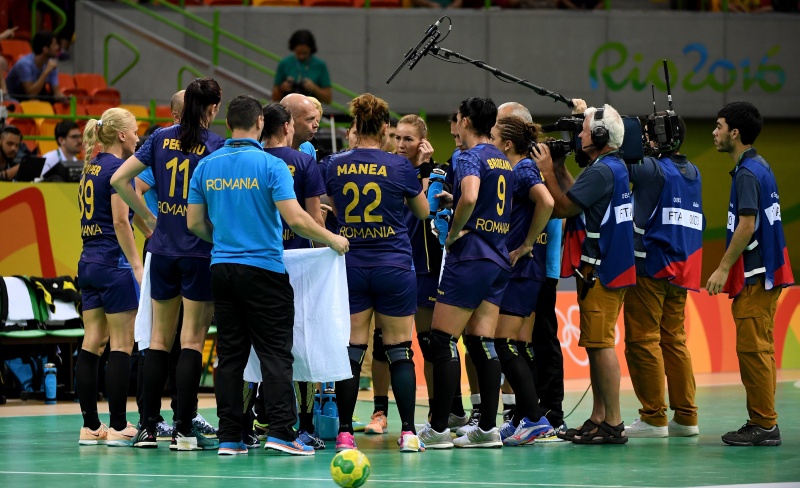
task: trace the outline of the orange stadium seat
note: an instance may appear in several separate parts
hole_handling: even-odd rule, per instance
[[[117,89],[109,87],[99,88],[91,92],[90,91],[91,99],[91,103],[96,104],[109,104],[113,106],[118,106],[121,102],[121,94]]]
[[[75,96],[77,100],[87,103],[90,101],[90,96],[88,92],[84,89],[73,86],[69,88],[61,89],[65,96],[69,97],[71,96]]]
[[[59,119],[44,119],[38,128],[40,136],[55,137],[55,127],[63,120]],[[38,140],[40,153],[44,154],[58,148],[57,140],[53,139],[54,140]]]
[[[6,123],[17,127],[23,135],[23,141],[28,147],[31,152],[34,152],[37,146],[37,140],[26,139],[24,136],[38,136],[39,134],[36,123],[33,119],[19,119],[9,118]]]
[[[102,116],[103,113],[108,109],[114,107],[114,105],[101,103],[90,103],[88,104],[82,104],[86,112],[86,114],[96,119]]]
[[[172,119],[172,108],[168,105],[156,105],[156,118],[167,118]],[[167,127],[173,125],[171,119],[168,123],[167,121],[161,122],[157,122],[157,126],[158,125],[162,127]]]
[[[149,119],[150,115],[149,108],[143,105],[128,104],[126,105],[119,105],[119,108],[125,109],[131,112],[137,119],[137,133],[140,137],[144,135],[150,125]]]
[[[0,49],[4,56],[9,56],[15,61],[23,56],[33,52],[29,42],[21,39],[7,39],[0,41]]]
[[[83,89],[90,93],[97,89],[107,87],[106,81],[102,74],[96,73],[75,73],[74,76],[75,86]]]
[[[71,74],[59,72],[58,76],[59,86],[61,89],[63,91],[70,88],[75,88],[75,82],[74,78]]]
[[[302,5],[306,6],[333,7],[352,7],[352,0],[302,0]]]

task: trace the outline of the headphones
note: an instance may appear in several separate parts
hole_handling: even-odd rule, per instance
[[[605,147],[609,140],[609,134],[608,130],[602,121],[604,114],[604,108],[600,107],[596,111],[593,118],[596,121],[600,121],[599,125],[596,125],[591,131],[591,138],[593,146],[599,150]]]

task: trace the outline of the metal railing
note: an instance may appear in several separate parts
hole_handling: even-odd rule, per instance
[[[67,14],[60,8],[49,0],[33,0],[31,7],[31,37],[37,32],[37,8],[39,4],[43,4],[55,12],[60,18],[60,23],[53,31],[54,33],[58,33],[65,27],[67,20]]]
[[[138,62],[140,58],[140,53],[137,47],[118,34],[112,33],[107,35],[104,41],[104,64],[103,71],[104,77],[109,85],[113,85],[132,69]],[[122,70],[114,79],[109,81],[109,42],[113,39],[115,39],[127,47],[134,53],[135,57],[132,63]]]

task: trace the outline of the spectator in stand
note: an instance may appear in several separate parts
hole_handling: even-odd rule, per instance
[[[8,98],[8,91],[6,85],[5,79],[8,71],[8,62],[4,57],[0,56],[0,97],[4,99]],[[17,27],[13,27],[6,30],[0,33],[0,41],[14,37]]]
[[[4,127],[0,133],[0,181],[11,181],[15,178],[19,168],[16,158],[22,141],[22,135],[20,131],[17,127],[9,125]]]
[[[6,80],[7,88],[10,96],[18,100],[43,99],[50,101],[63,101],[67,99],[60,90],[58,78],[58,63],[57,59],[60,49],[57,40],[51,31],[41,31],[36,33],[31,41],[33,52],[20,58],[9,71]]]
[[[81,131],[75,122],[67,120],[56,125],[54,133],[58,148],[43,155],[45,162],[42,170],[41,177],[59,176],[62,181],[69,181],[69,172],[68,167],[73,166],[77,166],[82,167],[82,163],[77,157],[81,150],[82,136]]]
[[[294,32],[289,41],[289,48],[294,54],[286,57],[280,61],[275,74],[272,101],[280,101],[287,95],[291,93],[297,93],[318,98],[322,103],[331,103],[332,99],[331,82],[326,63],[313,55],[317,52],[315,38],[309,30],[302,29]]]

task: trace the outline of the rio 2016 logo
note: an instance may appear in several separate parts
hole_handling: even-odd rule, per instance
[[[768,93],[775,93],[782,89],[786,77],[784,69],[779,64],[770,63],[770,59],[778,54],[781,47],[777,45],[768,49],[757,64],[747,58],[739,60],[738,65],[733,61],[723,58],[712,59],[709,55],[707,47],[699,42],[686,45],[682,52],[690,62],[694,63],[689,73],[681,73],[675,63],[668,60],[668,68],[673,86],[679,86],[689,93],[709,88],[717,92],[726,92],[738,84],[747,92],[755,86]],[[661,91],[666,91],[666,84],[663,78],[663,67],[661,59],[655,60],[645,74],[642,65],[645,57],[640,53],[632,54],[633,67],[629,67],[629,53],[627,47],[619,42],[607,42],[596,50],[591,60],[590,73],[590,85],[593,90],[600,88],[601,80],[611,91],[621,91],[629,85],[634,91],[642,91],[652,84]],[[609,60],[607,66],[599,67],[600,62],[607,56]]]

